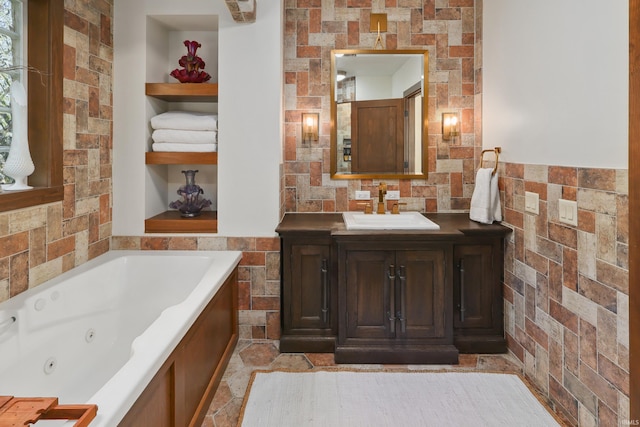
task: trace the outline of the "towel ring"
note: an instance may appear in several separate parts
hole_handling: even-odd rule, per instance
[[[495,154],[495,165],[492,174],[494,174],[497,172],[499,157],[500,152],[501,154],[501,147],[496,147],[493,149],[489,149],[481,151],[480,168],[484,167],[483,166],[484,160],[484,154],[488,152],[494,152]]]

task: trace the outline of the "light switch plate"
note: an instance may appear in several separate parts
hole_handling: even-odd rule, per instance
[[[577,203],[578,202],[564,199],[559,199],[558,205],[559,211],[559,221],[573,226],[577,226],[577,215],[578,217],[577,208]]]
[[[385,196],[387,200],[399,200],[400,198],[400,194],[399,190],[389,190],[391,191],[387,191],[386,196]]]
[[[527,191],[525,194],[525,211],[531,213],[538,215],[539,213],[539,194],[537,193]]]
[[[355,199],[358,200],[367,200],[371,199],[370,192],[371,191],[357,190],[356,189],[355,195]]]

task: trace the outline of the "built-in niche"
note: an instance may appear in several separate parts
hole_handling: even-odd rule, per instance
[[[218,83],[218,15],[149,15],[146,20],[146,83],[167,83],[179,85],[209,85]],[[180,162],[180,154],[175,155],[175,161],[164,161],[160,164],[147,164],[145,175],[145,218],[153,218],[170,210],[169,203],[179,199],[177,189],[186,182],[182,170],[198,170],[195,181],[204,191],[203,196],[213,202],[209,210],[217,212],[217,152],[215,161],[211,161],[210,157],[196,153],[190,153],[190,163]],[[163,112],[180,110],[218,114],[217,89],[214,97],[184,96],[146,96],[146,113],[146,143],[145,152],[152,152],[152,129],[150,123],[152,117]],[[196,40],[202,45],[196,52],[205,62],[205,71],[212,76],[207,83],[181,83],[170,75],[171,71],[180,67],[178,60],[188,52],[184,44],[185,40]],[[217,232],[217,215],[215,228],[207,228],[202,232]]]

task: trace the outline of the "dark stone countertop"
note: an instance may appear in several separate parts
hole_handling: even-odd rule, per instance
[[[490,225],[478,223],[469,219],[468,213],[446,213],[424,214],[427,218],[440,225],[440,230],[347,230],[344,224],[341,213],[286,213],[276,230],[280,234],[307,233],[328,234],[338,237],[374,235],[395,236],[406,238],[417,236],[424,238],[428,235],[436,239],[445,237],[460,236],[505,236],[512,230],[496,222]]]

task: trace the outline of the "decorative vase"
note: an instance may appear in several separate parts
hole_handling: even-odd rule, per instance
[[[205,68],[205,62],[196,53],[197,49],[201,46],[200,42],[194,41],[185,40],[183,44],[187,47],[188,53],[180,58],[179,65],[183,67],[182,69],[175,69],[169,74],[183,83],[202,83],[210,80],[211,76],[206,72],[201,70]]]
[[[180,171],[185,175],[186,183],[177,190],[177,194],[181,196],[183,200],[178,200],[170,203],[169,207],[180,211],[182,217],[194,217],[199,216],[202,209],[210,206],[212,202],[209,200],[202,197],[203,192],[202,188],[195,183],[195,176],[198,170]]]
[[[15,183],[3,188],[6,190],[24,190],[34,188],[26,184],[27,177],[33,173],[35,169],[29,150],[28,139],[28,129],[27,98],[25,89],[21,82],[15,80],[11,86],[11,98],[12,118],[13,128],[11,145],[7,159],[4,165],[4,174],[14,179]]]

